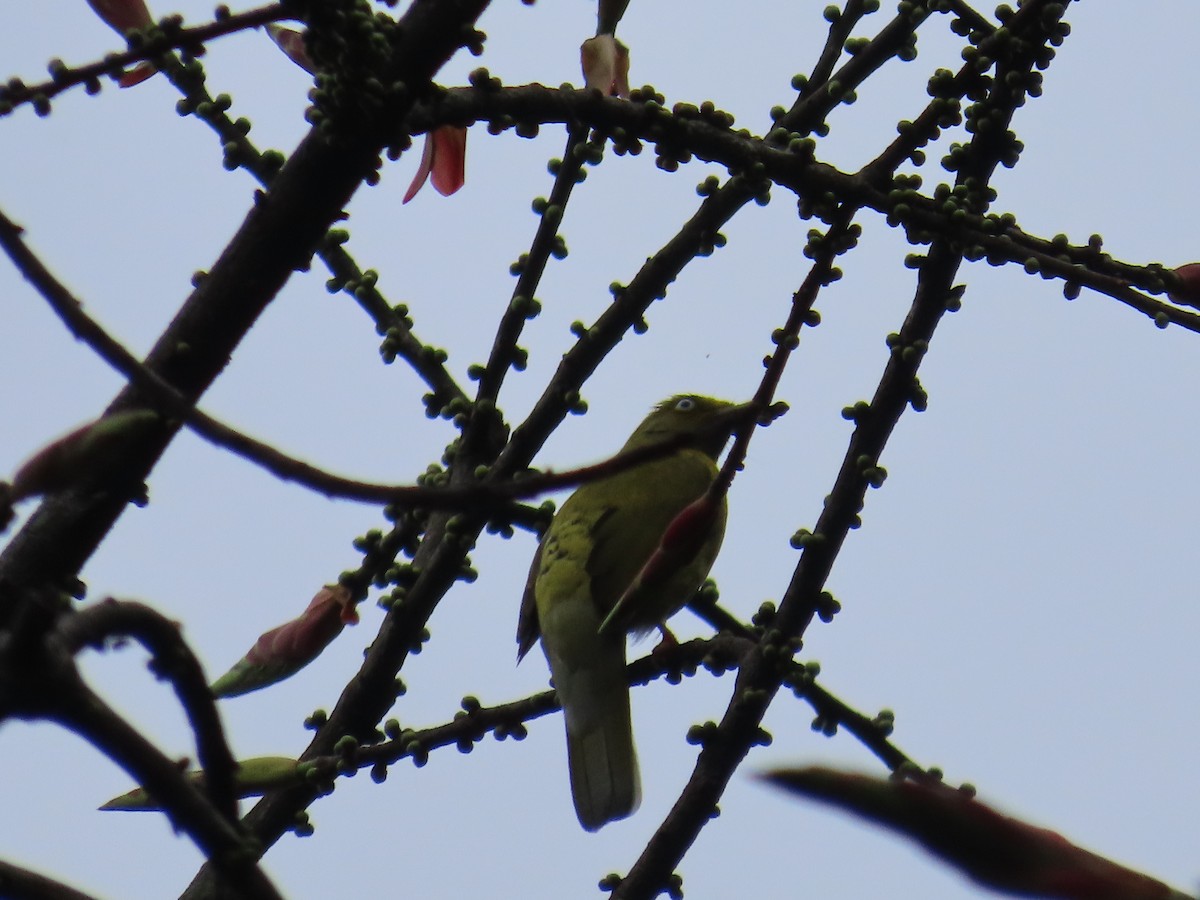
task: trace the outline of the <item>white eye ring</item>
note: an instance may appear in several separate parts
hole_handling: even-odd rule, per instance
[[[696,407],[696,403],[694,399],[686,397],[677,401],[675,408],[678,411],[690,411]]]

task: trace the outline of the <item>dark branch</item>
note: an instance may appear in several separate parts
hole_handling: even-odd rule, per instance
[[[943,314],[962,255],[949,241],[936,241],[920,271],[919,283],[908,316],[892,344],[893,350],[870,406],[860,414],[840,471],[813,532],[803,543],[802,555],[771,626],[741,666],[734,694],[720,724],[708,735],[689,782],[633,867],[612,892],[614,900],[655,896],[666,887],[673,871],[714,811],[734,771],[761,737],[761,721],[784,679],[778,659],[798,643],[819,607],[821,591],[849,531],[856,526],[868,487],[881,485],[884,474],[877,462],[895,425],[912,400],[918,367]],[[965,152],[958,182],[971,184],[978,197],[984,195],[991,175],[1008,147],[993,135],[1004,134],[1012,115],[1024,98],[1022,90],[1038,49],[1050,38],[1065,7],[1043,0],[1031,0],[1009,22],[1010,30],[1022,38],[1022,51],[1002,63],[984,112],[993,114],[997,128],[976,134]],[[1011,81],[1003,77],[1009,68],[1013,74]]]
[[[99,900],[92,895],[84,893],[55,880],[4,861],[0,861],[0,895],[11,900]]]
[[[170,683],[185,712],[196,739],[198,761],[207,773],[205,788],[214,806],[233,824],[237,823],[236,763],[226,741],[222,724],[202,666],[184,640],[177,624],[144,604],[109,598],[60,620],[56,632],[68,652],[74,655],[86,646],[102,649],[109,640],[127,637],[135,639],[151,653],[153,673]]]
[[[186,833],[206,855],[219,881],[249,900],[283,900],[257,864],[257,854],[240,828],[220,813],[200,787],[190,781],[176,762],[165,756],[136,729],[109,707],[82,682],[65,694],[59,707],[47,716],[85,738],[118,764],[160,804],[175,827]]]
[[[133,356],[84,311],[79,301],[52,275],[21,239],[21,229],[0,212],[0,243],[23,275],[42,295],[71,332],[149,397],[152,406],[167,416],[182,419],[201,437],[258,465],[285,481],[292,481],[332,498],[450,510],[504,509],[511,500],[522,499],[604,477],[673,452],[686,442],[682,440],[671,440],[618,455],[603,462],[558,473],[529,474],[512,481],[479,483],[461,487],[429,487],[370,483],[339,476],[295,458],[219,422],[193,406],[176,389]]]
[[[204,25],[187,28],[180,27],[177,18],[168,18],[156,28],[160,32],[155,39],[138,48],[107,55],[103,61],[77,67],[69,67],[60,63],[51,65],[52,80],[31,86],[26,85],[17,78],[0,86],[0,117],[10,114],[19,106],[31,103],[41,108],[61,92],[82,85],[92,85],[98,90],[100,77],[117,73],[129,65],[146,60],[152,60],[173,49],[196,51],[210,40],[291,17],[281,4],[276,4],[225,17]]]
[[[145,365],[169,382],[190,402],[194,402],[223,369],[235,348],[295,269],[306,266],[317,246],[363,181],[371,177],[387,137],[381,134],[348,134],[333,142],[324,129],[314,129],[280,170],[269,191],[253,209],[212,270],[204,278],[152,350]],[[18,586],[59,583],[75,575],[125,507],[123,499],[68,491],[47,500],[0,556],[0,579]],[[398,50],[397,78],[413,85],[427,81],[470,35],[463,34],[461,22],[474,20],[487,5],[486,0],[419,0],[406,17],[447,24],[444,30],[415,28],[405,34],[422,33],[419,45],[410,38]],[[147,440],[129,454],[129,480],[143,480],[170,440],[170,435]],[[139,390],[127,387],[112,404],[111,411],[146,405]],[[0,607],[0,627],[14,611]]]

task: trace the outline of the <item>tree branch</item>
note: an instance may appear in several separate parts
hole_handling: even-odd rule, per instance
[[[68,653],[75,655],[87,645],[102,650],[106,642],[115,638],[132,637],[144,646],[152,655],[152,670],[158,677],[169,681],[184,710],[196,739],[198,761],[207,774],[204,787],[215,808],[235,825],[238,819],[235,775],[237,764],[228,746],[214,698],[201,664],[182,637],[178,625],[144,604],[107,598],[99,603],[62,618],[55,631]]]
[[[741,667],[734,694],[720,724],[708,734],[689,782],[633,867],[612,891],[612,900],[651,897],[665,889],[676,866],[709,819],[735,770],[753,746],[762,740],[761,721],[784,677],[778,661],[801,637],[818,608],[823,586],[848,532],[856,525],[868,486],[881,484],[885,473],[876,463],[898,419],[912,400],[917,369],[946,307],[954,275],[963,256],[946,241],[937,241],[921,268],[918,286],[910,312],[892,344],[893,351],[870,406],[859,415],[844,461],[813,533],[802,542],[802,555],[771,626]],[[1028,83],[1019,76],[1032,68],[1036,51],[1056,32],[1058,20],[1067,7],[1042,0],[1031,0],[1009,22],[1010,33],[1022,36],[1023,52],[1012,51],[1012,61],[1000,64],[1000,76],[1011,67],[1014,78],[997,77],[983,112],[992,114],[996,127],[975,135],[964,156],[958,181],[971,184],[977,198],[985,195],[990,176],[1008,147],[994,135],[1003,135]]]
[[[248,900],[283,900],[257,864],[257,853],[236,822],[230,822],[220,813],[200,787],[190,781],[178,765],[164,755],[80,681],[62,696],[61,703],[48,712],[48,717],[85,738],[118,764],[159,803],[174,826],[186,833],[204,853],[218,881],[237,892],[234,896]]]
[[[52,275],[21,239],[21,229],[0,212],[0,244],[26,279],[38,290],[70,331],[145,394],[153,407],[167,416],[182,419],[196,433],[214,445],[229,450],[286,481],[292,481],[331,498],[450,510],[504,509],[513,499],[523,499],[608,476],[672,452],[687,442],[676,438],[611,457],[602,462],[565,471],[527,474],[515,480],[451,487],[429,487],[365,482],[334,474],[288,455],[226,425],[193,406],[180,392],[133,356],[84,311],[80,302]]]
[[[92,895],[84,893],[53,879],[7,862],[0,860],[0,895],[11,900],[99,900]]]
[[[265,197],[256,205],[207,277],[203,279],[148,356],[146,366],[170,382],[190,403],[200,396],[226,364],[234,348],[296,268],[302,268],[361,183],[371,177],[388,136],[381,134],[346,134],[333,141],[326,129],[313,129],[282,168]],[[123,499],[68,492],[48,498],[0,556],[0,579],[15,585],[55,584],[75,574],[123,510]],[[419,0],[405,17],[412,25],[398,50],[396,78],[415,85],[427,80],[468,38],[460,24],[473,21],[487,5],[487,0]],[[128,469],[131,480],[143,481],[172,435],[149,439],[130,453]],[[139,391],[127,387],[110,406],[110,411],[144,405]],[[0,606],[0,628],[14,611]],[[424,33],[428,40],[413,41],[415,33]],[[405,104],[398,100],[396,112],[403,115]]]
[[[280,2],[241,13],[227,16],[205,25],[183,28],[180,17],[167,17],[157,24],[156,29],[159,33],[151,40],[136,48],[124,52],[108,54],[102,61],[76,67],[65,66],[59,59],[50,63],[51,80],[28,87],[19,79],[11,79],[0,86],[0,117],[11,114],[19,106],[31,103],[42,116],[50,111],[50,100],[65,91],[83,85],[91,94],[100,90],[100,76],[115,74],[130,64],[158,58],[173,49],[195,52],[213,39],[291,17]]]

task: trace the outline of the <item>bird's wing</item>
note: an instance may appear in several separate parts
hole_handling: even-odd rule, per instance
[[[521,602],[516,635],[518,646],[518,664],[537,641],[541,633],[534,588],[541,561],[544,539],[539,544],[532,561]]]
[[[592,580],[594,597],[604,619],[654,553],[669,525],[686,506],[704,493],[712,479],[714,465],[699,453],[683,452],[667,459],[655,461],[614,477],[608,488],[614,497],[611,513],[597,519],[592,528],[592,549],[586,566]],[[653,628],[658,622],[636,623],[636,629]]]
[[[657,548],[664,532],[680,511],[707,489],[716,468],[704,454],[687,451],[625,471],[602,481],[583,485],[564,503],[535,554],[523,596],[517,629],[518,659],[527,653],[542,632],[533,588],[543,570],[561,561],[551,579],[558,585],[542,584],[548,595],[570,596],[577,592],[573,581],[586,575],[587,587],[600,621],[604,620]],[[621,630],[648,630],[660,623],[654,618],[660,607],[666,615],[688,598],[668,597],[656,605],[650,621],[642,621],[635,611],[619,624]],[[669,483],[678,487],[664,494],[662,486]]]

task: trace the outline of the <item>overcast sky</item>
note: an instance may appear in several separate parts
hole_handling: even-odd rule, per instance
[[[891,476],[874,492],[829,581],[845,611],[808,632],[803,660],[820,660],[824,687],[862,711],[894,710],[896,745],[1004,809],[1192,893],[1199,886],[1194,650],[1200,615],[1193,572],[1200,492],[1195,459],[1200,335],[1153,322],[1103,295],[1064,301],[1060,285],[980,263],[963,267],[964,309],[944,321],[921,371],[929,411],[904,415],[881,461]],[[313,806],[314,839],[282,838],[264,864],[289,897],[350,896],[384,888],[414,896],[591,897],[604,873],[627,870],[686,782],[696,750],[683,740],[689,724],[722,716],[734,680],[702,674],[675,688],[655,683],[632,699],[645,791],[640,812],[593,835],[579,829],[569,800],[561,719],[536,720],[523,743],[485,741],[470,755],[438,750],[422,770],[398,763],[383,786],[359,775]],[[132,351],[145,352],[245,216],[255,187],[247,173],[223,171],[219,143],[203,123],[176,115],[177,92],[159,76],[129,91],[68,92],[44,120],[25,108],[0,122],[0,209],[25,227],[31,247]],[[1200,6],[1187,0],[1073,4],[1072,33],[1047,74],[1045,96],[1019,111],[1014,126],[1027,148],[1017,169],[998,172],[996,211],[1012,211],[1027,231],[1082,242],[1098,231],[1117,259],[1175,265],[1197,259],[1194,91]],[[359,558],[350,541],[383,520],[370,506],[323,500],[183,433],[150,477],[151,506],[129,510],[84,571],[90,597],[140,598],[176,619],[213,677]],[[782,593],[797,558],[787,538],[816,521],[851,432],[841,407],[871,395],[914,290],[903,237],[870,214],[861,247],[840,262],[847,275],[818,300],[824,324],[806,334],[779,391],[791,413],[758,435],[732,493],[729,534],[714,570],[726,605],[743,617]],[[454,435],[448,422],[425,420],[417,378],[379,362],[374,327],[348,297],[327,295],[321,266],[287,284],[201,405],[227,422],[328,469],[364,478],[410,482]],[[536,229],[529,202],[551,189],[545,161],[562,153],[564,133],[548,127],[533,141],[470,130],[466,188],[449,199],[426,190],[402,207],[417,153],[400,158],[350,204],[350,251],[392,301],[409,303],[419,337],[446,349],[456,377],[485,357],[513,284],[507,270]],[[728,247],[690,266],[649,316],[649,333],[624,340],[584,391],[591,412],[568,420],[537,460],[562,469],[610,454],[654,402],[682,390],[748,398],[807,264],[793,197],[777,189],[769,207],[748,206],[727,229]],[[775,743],[753,753],[680,869],[689,899],[899,896],[946,900],[983,893],[899,838],[754,783],[751,773],[779,765],[825,764],[883,774],[852,737],[813,734],[809,707],[781,696],[767,718]],[[128,776],[77,738],[51,726],[4,722],[0,736],[0,856],[114,900],[170,897],[185,888],[201,857],[160,815],[99,813],[94,807],[130,787]],[[696,208],[695,184],[719,168],[693,162],[674,176],[656,170],[650,153],[606,160],[575,193],[562,226],[572,255],[550,265],[538,293],[545,312],[527,327],[528,371],[510,376],[500,407],[519,422],[574,339],[567,326],[603,312],[612,280],[627,281]],[[632,51],[632,83],[653,83],[671,102],[712,100],[758,134],[824,42],[823,2],[712,4],[633,2],[619,32]],[[452,590],[431,621],[433,639],[402,673],[410,690],[392,713],[413,728],[449,721],[465,693],[496,704],[544,689],[548,675],[540,652],[515,668],[513,628],[534,538],[521,532],[509,543],[488,535],[473,555],[480,579]],[[47,441],[99,413],[123,384],[0,259],[0,478]],[[372,600],[325,656],[285,685],[220,704],[237,756],[297,755],[309,741],[301,721],[316,707],[331,708],[383,616]],[[481,63],[509,84],[578,82],[578,43],[592,32],[595,4],[577,0],[528,6],[507,0],[487,12],[485,57],[456,56],[439,80],[458,85]],[[925,106],[928,73],[958,66],[959,41],[938,16],[922,30],[917,61],[890,64],[833,115],[818,157],[847,172],[860,166]],[[290,151],[303,136],[308,77],[258,32],[217,40],[204,60],[212,92],[228,91],[258,147]],[[51,57],[84,64],[122,44],[79,0],[0,4],[0,76],[40,80]],[[131,648],[85,658],[89,680],[172,756],[192,756],[191,737],[169,690],[146,673],[144,652]],[[151,11],[203,22],[212,9],[200,0],[155,0]],[[671,623],[682,640],[707,631],[686,611]],[[925,186],[946,178],[931,151]]]

